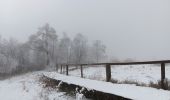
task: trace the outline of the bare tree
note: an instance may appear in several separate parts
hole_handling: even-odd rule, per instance
[[[0,66],[1,64],[1,71],[4,73],[9,73],[16,69],[18,67],[19,63],[18,55],[19,53],[18,49],[19,43],[18,44],[17,40],[11,38],[10,40],[5,40],[5,39],[2,41],[1,42],[0,59],[1,57],[0,61],[1,59],[0,64],[1,62]]]
[[[63,33],[63,36],[60,41],[59,46],[59,51],[60,63],[69,63],[70,61],[71,51],[70,53],[71,47],[71,41],[69,37],[68,37],[66,33]]]
[[[34,50],[38,50],[39,52],[43,52],[47,55],[45,57],[46,59],[46,66],[49,66],[50,62],[51,58],[52,59],[54,52],[54,47],[57,40],[57,37],[55,29],[49,26],[49,24],[47,24],[42,27],[40,27],[37,33],[32,35],[30,38],[30,41],[29,41],[31,45],[31,48]]]
[[[77,34],[74,39],[72,43],[71,49],[72,51],[72,58],[74,63],[83,63],[87,62],[87,52],[88,48],[87,43],[87,39],[81,34]]]
[[[104,59],[106,50],[106,46],[99,40],[95,40],[92,47],[92,54],[95,61],[96,62],[98,62]]]
[[[24,43],[20,43],[15,39],[12,38],[8,40],[6,39],[2,39],[0,35],[0,73],[10,73],[22,71],[35,70],[43,69],[48,67],[49,68],[48,66],[54,66],[58,63],[73,63],[77,64],[91,62],[98,62],[103,60],[105,55],[106,48],[104,44],[99,40],[94,41],[93,45],[88,45],[87,42],[88,42],[86,37],[80,33],[75,36],[72,41],[69,37],[68,37],[66,33],[64,33],[62,38],[58,41],[58,37],[54,28],[52,28],[49,24],[45,24],[45,25],[39,28],[37,32],[38,33],[33,34],[30,36],[28,41]]]

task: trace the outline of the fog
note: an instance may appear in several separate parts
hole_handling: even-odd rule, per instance
[[[109,56],[117,58],[122,59],[130,58],[140,60],[152,60],[154,59],[159,60],[166,59],[170,59],[170,2],[169,0],[0,0],[0,35],[6,38],[13,37],[23,42],[27,40],[29,35],[36,33],[38,27],[43,25],[48,22],[52,26],[56,29],[58,35],[61,36],[63,32],[66,32],[69,36],[74,37],[77,33],[81,33],[88,37],[89,41],[96,40],[102,40],[106,44]]]

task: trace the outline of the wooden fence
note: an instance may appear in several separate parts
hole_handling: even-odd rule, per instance
[[[150,61],[136,62],[129,62],[115,63],[98,63],[84,64],[57,64],[58,67],[59,65],[61,69],[61,73],[64,66],[66,69],[66,75],[69,75],[69,66],[80,66],[81,76],[83,79],[83,66],[87,66],[98,65],[104,65],[106,68],[106,80],[108,83],[111,79],[111,65],[135,65],[150,64],[160,64],[161,70],[161,85],[164,90],[165,88],[165,83],[164,85],[165,81],[164,83],[165,79],[165,65],[168,63],[170,63],[170,60],[164,60],[160,61]]]

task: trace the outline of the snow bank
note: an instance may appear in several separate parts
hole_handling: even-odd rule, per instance
[[[92,89],[103,92],[113,94],[127,98],[128,98],[136,100],[152,100],[150,99],[157,100],[170,100],[170,91],[160,90],[162,89],[156,89],[148,87],[143,87],[131,85],[125,84],[114,84],[109,82],[95,81],[97,80],[83,79],[78,77],[68,76],[62,75],[55,72],[45,72],[44,75],[50,78],[56,79],[57,80],[61,80],[69,84],[73,84],[88,88],[88,89]]]

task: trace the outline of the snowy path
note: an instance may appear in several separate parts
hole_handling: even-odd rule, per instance
[[[17,76],[9,79],[4,80],[0,80],[0,100],[74,100],[76,99],[65,95],[64,94],[63,92],[62,92],[51,90],[46,89],[41,86],[43,86],[39,80],[39,79],[43,72],[34,72],[32,73],[28,73],[24,75]]]
[[[170,91],[166,91],[164,90],[151,88],[147,87],[143,87],[131,85],[125,84],[114,84],[112,83],[99,81],[87,79],[83,79],[78,77],[68,76],[62,75],[55,72],[48,72],[44,73],[45,76],[58,80],[62,80],[64,82],[71,84],[73,84],[88,88],[88,89],[92,89],[103,92],[113,94],[127,98],[133,99],[136,100],[152,100],[150,99],[157,100],[170,100]]]

